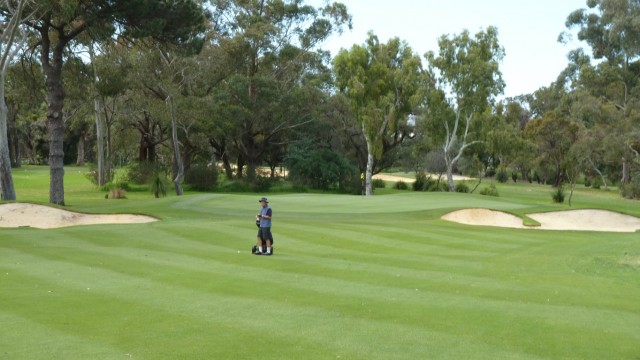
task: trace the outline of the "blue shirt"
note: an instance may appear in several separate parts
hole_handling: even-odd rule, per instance
[[[260,226],[261,228],[266,227],[271,227],[271,218],[267,219],[262,217],[262,215],[266,215],[270,217],[272,216],[272,210],[269,205],[266,206],[261,208],[260,216],[261,214],[260,222]]]

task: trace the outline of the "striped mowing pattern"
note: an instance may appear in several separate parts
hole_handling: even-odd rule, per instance
[[[138,210],[162,218],[158,224],[91,226],[53,230],[18,229],[0,230],[0,359],[369,359],[533,359],[556,358],[593,359],[638,357],[640,310],[640,247],[636,234],[553,232],[463,226],[439,220],[443,210],[470,205],[508,210],[523,209],[526,205],[479,197],[414,193],[380,196],[369,199],[349,196],[291,195],[269,196],[274,212],[275,257],[252,256],[249,251],[256,238],[253,217],[258,207],[256,195],[195,195],[162,200],[162,206],[143,202]]]

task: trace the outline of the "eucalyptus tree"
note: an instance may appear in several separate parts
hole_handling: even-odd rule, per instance
[[[450,36],[444,35],[439,38],[439,53],[428,52],[425,56],[429,64],[429,71],[435,85],[427,95],[427,120],[432,136],[443,149],[447,170],[447,179],[450,191],[454,191],[453,172],[455,165],[468,147],[480,141],[477,137],[474,141],[470,137],[471,123],[477,118],[490,109],[497,95],[501,94],[505,86],[499,68],[499,64],[504,56],[504,49],[499,45],[497,28],[489,27],[472,36],[467,29],[458,35]]]
[[[609,119],[608,133],[617,135],[617,140],[609,143],[623,145],[624,149],[619,155],[622,166],[622,183],[628,183],[631,179],[631,167],[634,162],[640,165],[640,112],[640,32],[640,2],[636,0],[588,0],[585,8],[576,10],[567,17],[566,24],[569,31],[561,34],[561,40],[571,35],[570,30],[577,29],[577,38],[586,42],[591,48],[593,56],[596,60],[602,60],[595,66],[596,70],[586,75],[597,75],[589,77],[581,76],[591,83],[584,86],[609,104],[603,104],[616,109],[617,114]]]
[[[64,106],[65,92],[62,80],[62,69],[66,58],[65,53],[69,45],[76,41],[81,34],[88,33],[97,40],[107,39],[114,35],[122,39],[128,39],[151,37],[164,42],[173,43],[188,47],[201,42],[198,35],[203,29],[205,17],[203,10],[197,2],[185,0],[157,1],[152,2],[139,0],[122,2],[102,0],[78,2],[66,1],[35,0],[24,9],[34,13],[34,17],[22,22],[31,29],[34,41],[32,45],[39,50],[40,59],[45,75],[48,109],[46,114],[49,134],[50,203],[64,205],[64,150],[63,146],[64,130]]]
[[[342,49],[333,61],[333,65],[337,87],[349,100],[353,114],[361,127],[367,147],[367,158],[365,174],[365,193],[368,197],[373,194],[372,180],[374,160],[383,157],[385,139],[390,137],[399,144],[410,132],[406,126],[410,115],[417,109],[423,98],[424,80],[420,57],[404,42],[397,38],[390,39],[386,44],[381,43],[373,33],[369,33],[365,46],[355,45],[349,50]]]
[[[9,150],[7,130],[7,123],[8,109],[5,100],[5,80],[8,67],[22,46],[26,36],[20,29],[21,23],[32,18],[32,14],[25,10],[29,3],[27,0],[21,0],[15,1],[3,0],[0,4],[0,20],[4,20],[0,26],[0,188],[2,200],[15,200],[16,196],[11,167],[11,160]]]
[[[329,82],[328,53],[318,49],[323,41],[346,26],[350,26],[351,19],[344,4],[328,2],[318,9],[299,0],[269,1],[265,0],[221,1],[212,2],[226,20],[220,31],[226,38],[217,40],[217,44],[225,49],[231,62],[224,80],[212,92],[217,100],[215,117],[221,120],[211,126],[211,144],[225,150],[222,154],[234,153],[237,157],[237,175],[242,176],[242,168],[247,165],[247,175],[250,181],[255,178],[256,165],[265,160],[266,153],[276,145],[289,142],[288,132],[313,120],[315,105]]]

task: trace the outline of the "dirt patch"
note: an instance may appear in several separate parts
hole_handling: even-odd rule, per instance
[[[384,181],[395,182],[402,181],[406,183],[414,183],[416,178],[411,178],[393,175],[385,174],[377,174],[373,175],[373,179],[379,179]],[[453,175],[453,179],[456,181],[463,180],[475,180],[475,179],[467,177],[457,175]],[[441,178],[441,182],[446,182],[446,175]],[[438,179],[436,175],[431,175],[434,179]],[[430,176],[428,173],[427,176]]]
[[[469,225],[492,226],[515,228],[530,228],[548,230],[602,231],[605,232],[635,232],[640,230],[640,218],[604,210],[572,210],[555,212],[531,214],[526,215],[541,224],[537,227],[528,227],[524,226],[521,218],[507,213],[485,209],[465,209],[445,214],[441,219]]]
[[[108,215],[86,214],[78,213],[46,206],[32,204],[18,203],[9,203],[7,204],[0,204],[0,228],[31,227],[44,229],[96,224],[115,224],[144,223],[157,221],[157,219],[149,216],[126,214],[112,214]]]

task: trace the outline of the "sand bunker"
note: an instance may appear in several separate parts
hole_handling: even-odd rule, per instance
[[[469,225],[492,226],[515,228],[531,228],[547,230],[567,230],[590,231],[619,232],[634,232],[640,230],[640,218],[604,210],[575,210],[530,214],[526,215],[542,224],[538,227],[530,227],[524,226],[521,218],[517,216],[503,212],[484,209],[465,209],[445,214],[442,219],[450,221]]]
[[[0,204],[0,228],[27,227],[31,227],[44,229],[83,225],[100,224],[115,224],[144,223],[157,221],[157,219],[149,216],[125,214],[99,215],[78,213],[40,205],[21,203],[9,203],[5,204]]]

